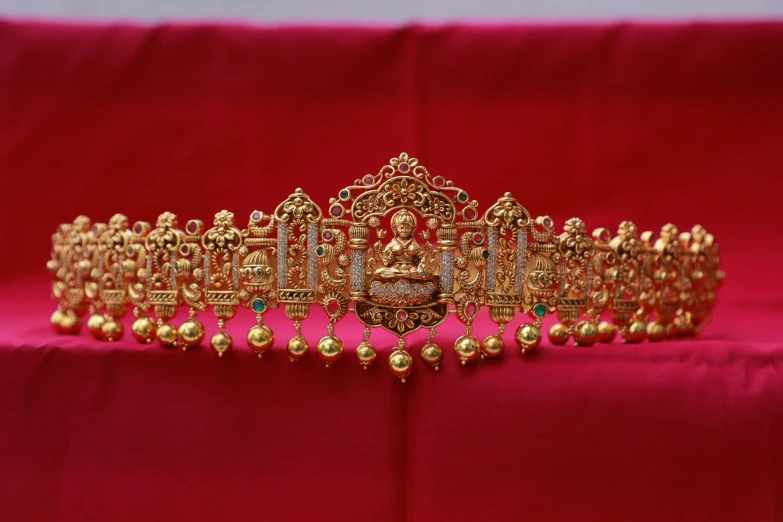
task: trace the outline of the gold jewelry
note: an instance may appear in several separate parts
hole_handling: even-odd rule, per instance
[[[619,332],[624,342],[654,341],[697,334],[710,319],[722,278],[715,239],[699,225],[682,234],[672,224],[664,225],[659,236],[649,232],[640,233],[631,221],[621,222],[615,237],[603,227],[589,234],[582,219],[570,218],[559,235],[550,216],[534,217],[507,192],[481,216],[469,194],[441,176],[435,176],[404,152],[374,174],[367,174],[331,198],[326,213],[299,188],[270,214],[254,211],[244,229],[238,229],[232,212],[218,211],[209,229],[199,220],[189,220],[181,231],[176,216],[166,211],[158,217],[155,228],[142,221],[130,226],[121,213],[94,227],[84,215],[56,230],[48,268],[53,276],[52,295],[59,305],[51,320],[57,333],[77,333],[88,309],[92,313],[87,326],[94,337],[112,342],[124,335],[119,320],[130,305],[134,309],[133,338],[142,343],[157,338],[162,346],[196,347],[204,341],[205,329],[197,314],[211,306],[219,328],[209,344],[220,357],[234,344],[225,326],[240,305],[255,312],[257,323],[247,334],[247,344],[260,357],[273,347],[275,335],[264,323],[264,315],[282,305],[297,334],[286,345],[292,362],[303,358],[310,348],[300,330],[313,305],[322,307],[329,319],[327,330],[316,346],[318,355],[328,367],[342,356],[343,345],[334,328],[350,312],[366,327],[355,355],[360,366],[368,368],[378,356],[370,340],[372,328],[381,328],[399,337],[397,346],[388,359],[390,371],[404,381],[415,365],[405,343],[406,336],[422,328],[430,330],[420,358],[438,370],[444,351],[434,340],[437,329],[452,314],[466,326],[453,348],[461,364],[504,353],[503,334],[519,310],[530,319],[517,327],[514,338],[523,353],[539,347],[544,316],[555,313],[559,321],[549,329],[549,341],[560,346],[572,338],[578,347],[612,341]],[[473,323],[481,307],[487,307],[499,331],[479,342],[473,334]],[[177,328],[170,323],[181,306],[187,306],[189,318]],[[147,316],[153,310],[157,321]]]

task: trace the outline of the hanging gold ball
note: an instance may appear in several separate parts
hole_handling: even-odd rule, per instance
[[[271,329],[265,325],[256,325],[249,330],[247,336],[247,342],[249,347],[261,358],[265,352],[272,348],[274,341],[274,335]]]
[[[137,342],[146,344],[152,342],[156,335],[157,325],[151,318],[146,317],[142,317],[135,320],[132,326],[132,336]]]
[[[185,350],[199,346],[205,337],[205,329],[202,323],[195,319],[188,319],[178,328],[178,340],[184,351]]]
[[[106,321],[106,319],[103,315],[97,314],[92,314],[88,320],[87,324],[88,330],[91,336],[97,340],[102,340],[102,333],[101,328]]]
[[[602,343],[611,343],[616,336],[617,331],[617,327],[611,323],[603,321],[598,324],[598,341]]]
[[[172,347],[176,345],[178,338],[178,333],[176,329],[172,325],[168,323],[164,323],[157,328],[157,338],[162,347]]]
[[[462,362],[463,366],[465,363],[475,361],[479,354],[480,345],[475,337],[469,335],[465,335],[458,338],[455,343],[454,348],[455,353]]]
[[[676,337],[687,337],[693,335],[695,332],[694,328],[689,319],[685,316],[677,316],[674,320],[671,329],[671,336]],[[648,326],[648,336],[649,334],[649,324]]]
[[[569,338],[569,334],[568,327],[562,324],[558,323],[553,325],[550,329],[548,333],[549,339],[552,344],[560,346],[566,344]]]
[[[102,324],[101,328],[101,332],[103,340],[111,342],[121,339],[124,333],[124,329],[121,323],[113,319],[109,318]]]
[[[443,350],[439,345],[433,342],[427,342],[422,348],[421,353],[421,357],[423,361],[438,371],[443,355]]]
[[[340,339],[333,335],[327,335],[320,340],[317,346],[317,350],[320,357],[327,366],[335,362],[341,357],[343,350],[343,345]]]
[[[646,330],[647,326],[644,322],[639,320],[634,320],[628,327],[623,338],[625,342],[630,343],[640,343],[645,339],[646,335]]]
[[[211,349],[220,357],[222,357],[224,353],[230,350],[232,346],[233,342],[231,337],[228,333],[222,332],[218,332],[212,336],[210,343]]]
[[[81,328],[82,322],[80,318],[73,312],[69,310],[69,311],[65,313],[60,322],[61,332],[67,334],[77,334]]]
[[[527,351],[536,349],[539,345],[541,341],[541,334],[539,329],[533,324],[521,324],[517,329],[515,333],[515,341],[523,354]]]
[[[292,363],[301,359],[307,354],[309,347],[308,343],[301,335],[297,335],[288,342],[287,347],[287,351]]]
[[[365,369],[369,367],[377,357],[377,352],[374,346],[366,341],[364,341],[358,345],[355,354],[356,358],[360,365]]]
[[[597,341],[599,336],[598,328],[592,321],[581,321],[576,326],[574,334],[574,338],[576,346],[591,346]]]
[[[482,342],[481,351],[481,357],[485,356],[493,358],[498,357],[504,352],[504,341],[500,334],[495,334],[486,337]]]
[[[50,318],[50,322],[53,329],[56,333],[63,333],[62,322],[66,314],[65,314],[59,310],[55,310],[52,314]]]
[[[413,366],[413,359],[407,351],[398,349],[393,352],[392,353],[389,358],[389,366],[392,374],[400,378],[405,383],[407,376],[411,373]]]
[[[648,339],[652,342],[658,342],[664,340],[666,336],[666,330],[665,326],[659,323],[655,322],[650,322],[647,326],[646,331]]]

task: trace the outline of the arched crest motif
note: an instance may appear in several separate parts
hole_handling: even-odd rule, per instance
[[[483,266],[485,260],[471,248],[484,242],[483,225],[478,219],[477,202],[469,200],[468,193],[440,176],[433,176],[415,159],[403,153],[381,168],[377,174],[367,174],[339,192],[338,197],[331,199],[327,217],[322,224],[323,244],[318,247],[322,258],[323,304],[328,314],[329,302],[340,301],[339,305],[331,304],[332,309],[342,310],[346,308],[336,295],[349,286],[348,298],[355,303],[356,316],[369,328],[380,327],[401,337],[421,328],[435,329],[449,314],[448,303],[456,301],[468,303],[467,294],[474,293],[482,287],[481,268],[473,262],[474,258]],[[351,259],[334,255],[342,252],[347,238]],[[463,320],[469,320],[462,305],[457,311]]]

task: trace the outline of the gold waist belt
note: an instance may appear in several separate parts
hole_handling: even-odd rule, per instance
[[[144,344],[157,339],[163,347],[195,348],[204,340],[205,330],[197,315],[211,307],[220,330],[210,338],[211,348],[221,357],[233,344],[225,326],[240,306],[255,312],[257,323],[247,334],[247,343],[260,357],[273,346],[274,336],[263,316],[282,306],[297,333],[286,346],[293,362],[307,355],[308,345],[300,330],[313,305],[323,308],[329,320],[326,334],[317,344],[318,355],[328,365],[340,358],[344,345],[335,332],[335,325],[350,312],[364,325],[364,335],[354,354],[365,369],[378,356],[370,340],[371,328],[382,328],[399,338],[388,360],[392,373],[404,380],[413,369],[413,359],[406,349],[405,337],[421,328],[430,331],[420,357],[436,370],[442,362],[442,350],[434,340],[437,329],[452,314],[466,326],[454,344],[455,355],[464,364],[482,357],[498,357],[504,350],[503,332],[518,312],[526,317],[513,336],[523,354],[540,346],[542,319],[554,313],[559,321],[548,330],[551,343],[562,346],[571,338],[580,347],[613,340],[618,332],[626,343],[694,335],[708,322],[724,275],[719,268],[718,245],[700,225],[680,234],[673,224],[664,225],[659,235],[639,231],[631,221],[621,222],[615,235],[603,227],[589,233],[580,218],[568,219],[559,235],[550,216],[534,217],[507,192],[481,215],[477,203],[464,191],[403,153],[376,173],[363,176],[331,198],[325,212],[299,188],[270,214],[255,210],[241,230],[230,211],[217,212],[210,228],[195,218],[180,228],[177,217],[168,211],[160,215],[154,227],[142,220],[133,224],[122,214],[113,215],[107,224],[93,224],[83,215],[57,229],[48,268],[53,278],[52,293],[58,304],[51,323],[59,333],[76,333],[89,309],[88,332],[97,339],[114,342],[124,335],[120,319],[131,306],[136,319],[132,327],[133,338]],[[474,319],[484,306],[499,332],[479,342],[472,334]],[[189,316],[178,328],[170,323],[180,307],[187,307]]]

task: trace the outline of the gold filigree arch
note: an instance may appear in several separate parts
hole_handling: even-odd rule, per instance
[[[470,199],[468,193],[441,176],[432,176],[423,165],[403,152],[380,169],[377,175],[368,174],[340,191],[337,198],[330,198],[328,216],[333,219],[350,219],[354,222],[363,222],[374,216],[383,216],[396,208],[407,208],[415,211],[425,218],[437,218],[441,223],[453,224],[461,220],[474,223],[479,217],[477,208],[478,202]]]

